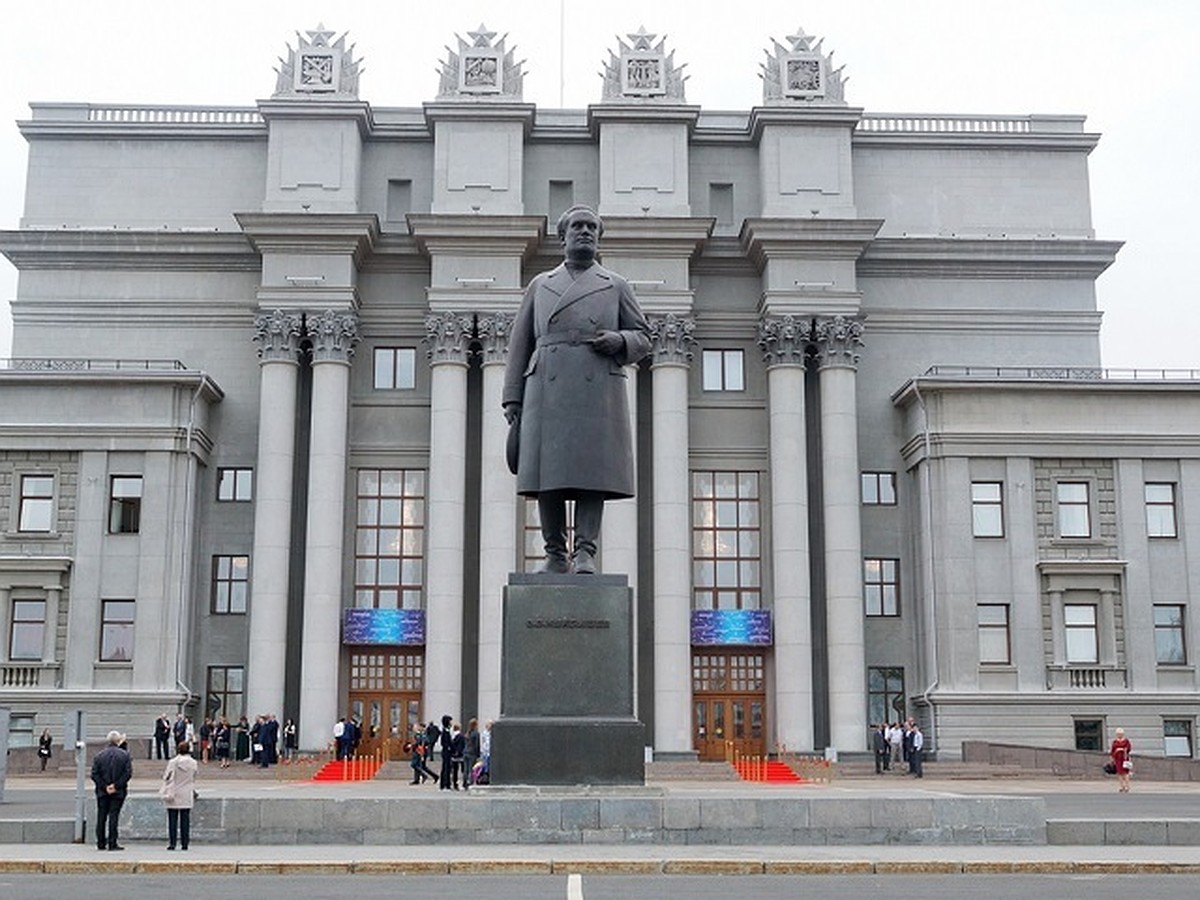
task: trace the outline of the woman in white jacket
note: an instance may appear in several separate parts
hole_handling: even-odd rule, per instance
[[[195,779],[199,763],[191,756],[191,746],[186,740],[177,744],[177,754],[169,760],[163,775],[163,785],[160,790],[160,796],[164,799],[168,817],[169,850],[176,850],[177,833],[179,838],[179,845],[182,850],[188,850],[190,834],[190,815],[195,799]]]

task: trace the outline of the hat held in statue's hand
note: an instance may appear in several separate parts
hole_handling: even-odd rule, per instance
[[[509,471],[515,476],[518,472],[520,436],[520,417],[516,417],[510,424],[505,449],[506,460]]]

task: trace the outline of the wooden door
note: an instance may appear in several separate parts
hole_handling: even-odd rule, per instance
[[[738,650],[705,649],[693,652],[693,726],[694,746],[700,760],[730,760],[735,753],[742,756],[760,756],[766,754],[764,660],[763,653]]]
[[[421,720],[420,695],[407,692],[352,692],[350,696],[350,707],[352,715],[361,722],[362,734],[356,753],[361,756],[372,756],[382,749],[384,760],[403,760],[408,758],[403,749],[403,745],[411,736],[415,727]]]

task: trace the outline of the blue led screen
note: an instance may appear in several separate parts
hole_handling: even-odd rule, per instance
[[[425,610],[351,608],[344,610],[343,631],[343,643],[349,645],[424,645],[426,640]]]
[[[691,644],[701,646],[770,646],[773,642],[771,614],[769,610],[730,610],[709,609],[705,610],[693,610],[691,614]]]

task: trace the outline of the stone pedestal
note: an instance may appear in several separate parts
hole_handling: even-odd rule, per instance
[[[492,726],[491,780],[495,785],[615,785],[644,784],[645,728],[634,714],[634,618],[632,592],[624,575],[577,576],[511,574],[504,594],[501,676],[501,716]]]

